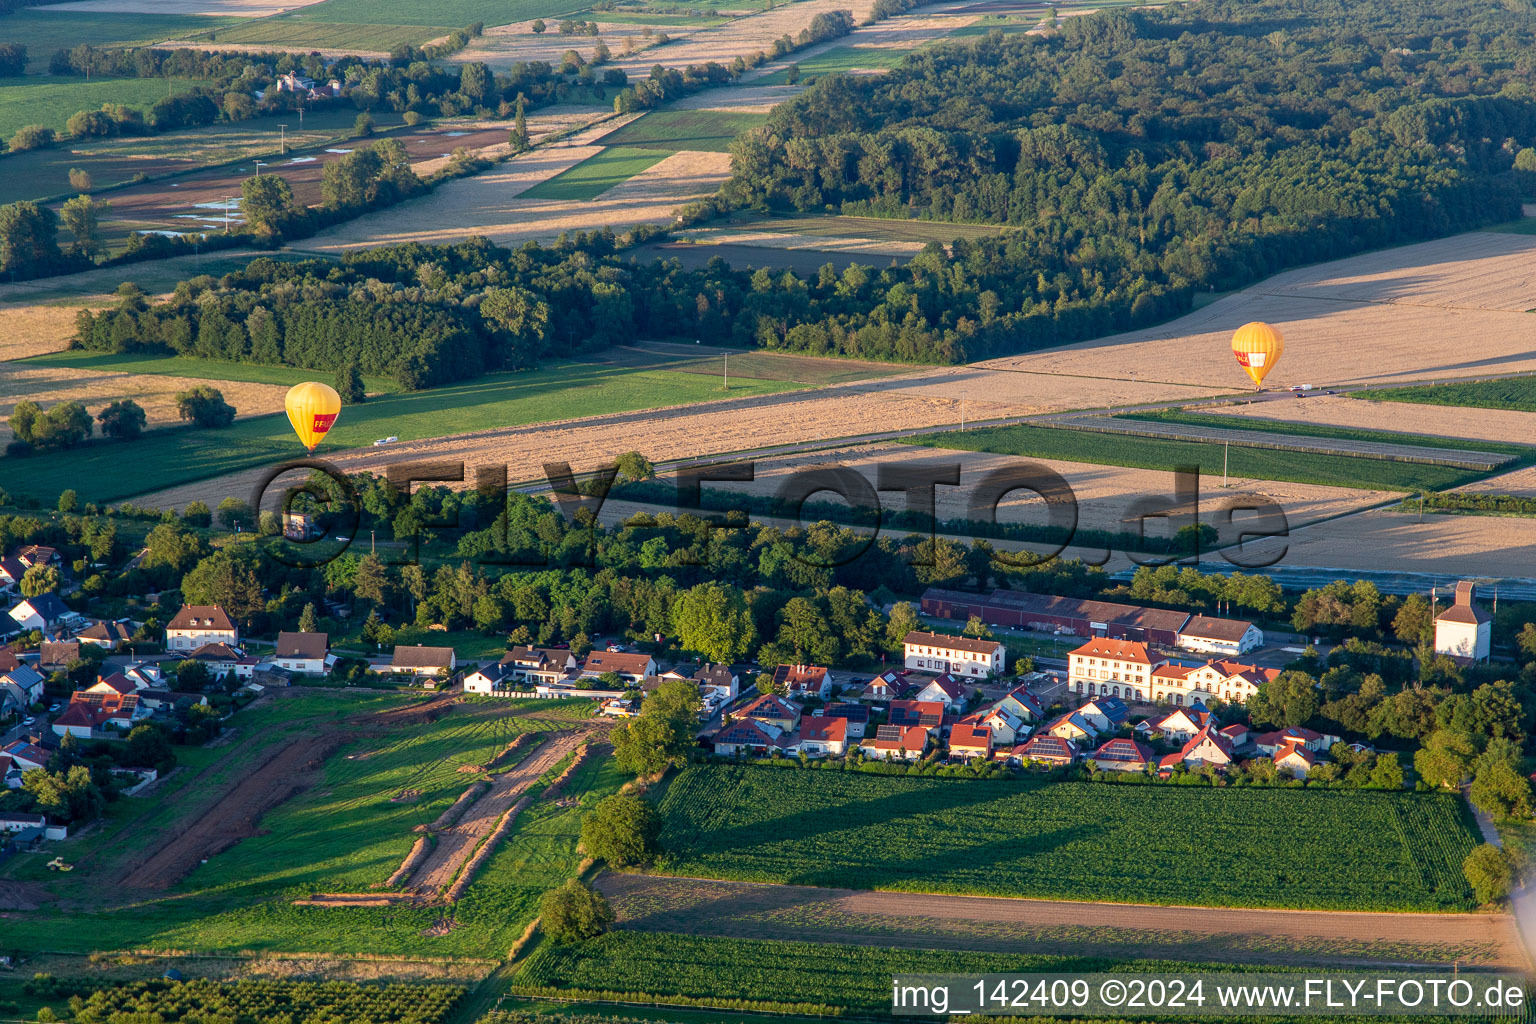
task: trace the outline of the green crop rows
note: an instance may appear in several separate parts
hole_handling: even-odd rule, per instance
[[[176,1021],[346,1021],[350,1024],[435,1024],[444,1018],[463,994],[462,987],[446,985],[363,985],[339,981],[319,982],[190,980],[186,982],[144,982],[101,989],[85,998],[82,1008],[93,1020]]]
[[[1454,798],[1432,794],[1256,788],[1136,787],[1087,782],[989,781],[718,765],[688,767],[668,785],[662,803],[667,873],[767,882],[1022,897],[1231,906],[1433,911],[1470,909],[1473,900],[1459,868],[1475,841]]]

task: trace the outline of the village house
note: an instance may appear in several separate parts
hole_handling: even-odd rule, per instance
[[[192,652],[207,644],[222,644],[232,648],[239,645],[239,629],[223,609],[216,605],[205,606],[183,605],[166,626],[166,650],[170,652]]]
[[[336,660],[329,653],[328,633],[318,632],[293,632],[283,631],[278,634],[273,662],[277,667],[289,672],[304,675],[318,676],[326,674]]]
[[[43,675],[29,665],[19,664],[0,674],[0,686],[4,686],[20,702],[17,710],[24,710],[31,705],[43,700],[45,680]]]
[[[759,696],[743,707],[730,712],[732,722],[744,719],[749,719],[762,723],[772,725],[783,733],[792,733],[801,720],[801,706],[783,697],[771,694]]]
[[[186,660],[191,660],[206,666],[212,675],[219,677],[232,673],[238,678],[249,679],[260,662],[259,658],[249,656],[223,642],[211,642],[200,646],[186,655]]]
[[[141,688],[136,681],[131,680],[119,672],[113,672],[107,675],[99,676],[97,682],[77,692],[96,694],[128,694],[137,692]]]
[[[1297,744],[1312,752],[1321,752],[1329,749],[1342,738],[1336,735],[1321,733],[1305,727],[1287,727],[1283,729],[1256,735],[1251,737],[1255,747],[1261,754],[1273,756],[1286,745]]]
[[[869,707],[855,703],[833,703],[826,706],[820,713],[820,717],[841,719],[847,722],[847,736],[851,739],[861,739],[865,736],[870,716]]]
[[[859,693],[859,701],[871,704],[886,704],[893,700],[900,699],[906,696],[910,688],[903,672],[887,671],[869,681]]]
[[[967,677],[983,677],[1003,674],[1005,670],[1006,647],[996,640],[985,640],[913,630],[904,637],[904,664],[907,669],[929,671]]]
[[[510,668],[512,680],[525,680],[538,684],[554,684],[577,672],[580,664],[570,650],[562,648],[539,648],[531,646],[513,647],[501,660],[502,665]]]
[[[992,734],[990,729],[984,726],[959,723],[952,727],[948,741],[949,752],[952,757],[988,760],[992,754]]]
[[[1249,665],[1229,660],[1215,660],[1200,666],[1189,666],[1166,663],[1158,666],[1152,674],[1153,701],[1180,705],[1199,703],[1203,705],[1218,699],[1228,703],[1245,704],[1263,684],[1278,676],[1280,670]]]
[[[13,769],[24,771],[46,768],[51,756],[40,745],[22,740],[18,740],[5,747],[0,752],[10,759]]]
[[[37,566],[58,566],[61,562],[61,558],[56,548],[44,545],[31,544],[18,547],[12,556],[26,568]]]
[[[1287,743],[1273,754],[1273,760],[1277,769],[1289,772],[1297,778],[1305,778],[1312,768],[1319,764],[1319,758],[1302,743],[1297,740]]]
[[[91,644],[109,651],[114,651],[121,645],[131,641],[132,633],[127,620],[103,620],[94,623],[76,632],[73,638],[80,643]]]
[[[1081,745],[1098,741],[1098,729],[1087,719],[1076,711],[1065,714],[1043,728],[1044,734],[1071,740]]]
[[[394,650],[389,670],[393,674],[407,674],[419,677],[448,677],[457,667],[456,653],[453,648],[416,645],[411,646],[397,646]]]
[[[25,573],[26,567],[17,559],[13,557],[0,557],[0,592],[10,592],[16,589]]]
[[[1152,670],[1164,662],[1152,658],[1145,643],[1107,638],[1095,638],[1069,653],[1068,692],[1088,696],[1102,695],[1140,701],[1149,700]]]
[[[828,700],[832,694],[832,675],[826,667],[801,664],[781,664],[776,667],[773,674],[773,684],[775,692],[781,692],[793,699],[802,700],[812,697]]]
[[[1443,654],[1463,664],[1487,661],[1491,651],[1491,628],[1492,618],[1481,606],[1477,600],[1475,584],[1469,581],[1461,581],[1456,584],[1452,606],[1435,617],[1434,648],[1437,654]]]
[[[9,610],[9,616],[21,630],[36,630],[49,633],[68,628],[82,618],[78,613],[68,608],[55,592],[47,592],[21,601]]]
[[[49,672],[67,670],[70,665],[81,660],[81,643],[75,640],[63,641],[45,641],[39,645],[38,669],[42,671]]]
[[[1098,697],[1081,706],[1076,713],[1087,721],[1100,733],[1111,733],[1119,730],[1129,720],[1129,710],[1123,701],[1114,697]]]
[[[513,670],[504,660],[484,666],[463,676],[462,685],[465,693],[505,695],[514,692],[526,692],[512,690],[509,685],[513,680]]]
[[[94,690],[74,692],[68,706],[51,724],[52,731],[60,737],[71,735],[83,739],[89,739],[97,732],[109,729],[127,731],[135,724],[150,715],[150,709],[141,705],[137,693],[98,692]]]
[[[848,750],[848,723],[846,719],[822,717],[802,718],[797,746],[799,751],[809,757],[843,756]]]
[[[1032,762],[1058,766],[1067,766],[1076,762],[1078,755],[1078,746],[1074,741],[1057,736],[1044,733],[1037,733],[1026,742],[1014,748],[1011,756],[1022,763]]]
[[[874,738],[866,738],[859,746],[865,757],[877,760],[894,760],[917,761],[923,756],[929,737],[929,730],[919,726],[904,727],[899,725],[888,724],[879,726]]]
[[[141,689],[161,686],[165,680],[164,675],[156,664],[147,662],[138,662],[125,667],[121,670],[123,675]]]
[[[1022,741],[1029,731],[1029,727],[1023,718],[1017,714],[1009,707],[1000,702],[992,707],[982,709],[961,719],[956,725],[971,725],[988,729],[995,746],[1011,746]]]
[[[1189,708],[1179,708],[1164,717],[1149,721],[1151,730],[1161,734],[1171,742],[1185,743],[1206,727],[1210,719],[1209,712],[1201,705],[1197,704]]]
[[[1248,621],[1193,614],[1179,631],[1177,646],[1194,652],[1227,656],[1240,656],[1263,645],[1264,639],[1262,631]]]
[[[1179,752],[1167,755],[1160,760],[1158,768],[1166,770],[1182,763],[1192,768],[1207,764],[1222,768],[1234,762],[1232,743],[1218,731],[1212,728],[1213,723],[1209,721],[1200,731],[1186,742]]]
[[[946,708],[954,708],[963,707],[970,693],[974,692],[974,686],[969,687],[948,673],[944,673],[922,685],[912,697],[919,701],[935,701],[943,703]]]
[[[692,674],[691,679],[699,684],[701,694],[712,693],[724,700],[730,700],[739,696],[740,690],[739,678],[729,666],[706,663]]]
[[[773,721],[750,718],[740,718],[730,722],[715,734],[712,741],[712,747],[715,754],[728,757],[741,755],[750,756],[766,756],[774,750],[784,751],[789,747],[788,732]]]
[[[1223,736],[1227,737],[1235,749],[1240,749],[1248,743],[1251,731],[1247,725],[1239,723],[1235,723],[1219,730]]]
[[[1091,754],[1090,758],[1099,769],[1107,771],[1142,771],[1156,760],[1156,755],[1151,748],[1133,739],[1118,736],[1107,741]]]
[[[1026,722],[1037,722],[1045,718],[1045,709],[1038,697],[1022,684],[1011,691],[997,702],[995,708],[1008,711],[1016,715]]]
[[[890,703],[888,711],[888,723],[902,728],[921,727],[937,738],[944,723],[945,706],[941,702],[935,701],[897,700]]]
[[[657,673],[658,667],[654,659],[648,654],[601,651],[591,651],[582,664],[580,675],[587,678],[597,678],[612,671],[624,682],[630,685],[639,685],[645,677]]]

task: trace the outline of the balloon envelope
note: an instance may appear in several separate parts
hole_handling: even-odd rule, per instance
[[[1283,352],[1284,344],[1282,335],[1275,327],[1267,323],[1255,321],[1244,325],[1234,333],[1231,343],[1232,350],[1239,363],[1257,386],[1261,385],[1264,378],[1271,371]]]
[[[327,385],[316,382],[306,382],[295,386],[288,391],[285,401],[287,415],[298,437],[308,450],[312,452],[331,428],[341,408],[341,402],[338,393]]]

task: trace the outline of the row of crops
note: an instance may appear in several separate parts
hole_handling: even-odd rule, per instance
[[[674,777],[662,797],[664,870],[682,875],[826,886],[1120,902],[1369,910],[1436,911],[1472,909],[1474,903],[1460,864],[1477,842],[1455,797],[1440,794],[1253,788],[1128,787],[1083,781],[985,780],[789,771],[747,765],[694,765]]]
[[[368,985],[347,982],[225,981],[198,979],[186,981],[142,981],[112,986],[68,999],[73,1018],[79,1024],[114,1024],[119,1021],[153,1021],[168,1024],[398,1024],[440,1024],[464,994],[463,987],[439,984],[414,985],[402,984]]]

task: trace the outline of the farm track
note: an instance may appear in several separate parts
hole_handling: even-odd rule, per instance
[[[431,700],[371,714],[354,716],[340,725],[326,727],[281,745],[211,804],[204,813],[122,876],[122,888],[162,890],[172,887],[202,861],[232,846],[237,842],[258,835],[260,817],[314,784],[325,761],[345,744],[376,729],[415,724],[431,720],[449,709],[458,695],[445,694]]]
[[[1530,969],[1531,963],[1510,915],[1386,913],[1235,909],[1092,903],[891,892],[605,873],[594,883],[613,903],[621,926],[631,930],[900,947],[1121,956],[1325,966],[1446,966],[1450,960],[1485,969]]]
[[[513,807],[533,783],[586,740],[590,730],[578,729],[552,737],[508,771],[494,779],[491,789],[472,804],[457,824],[437,834],[438,842],[432,853],[415,873],[409,884],[411,891],[421,895],[434,895],[449,886],[483,839],[489,835],[504,814]]]

